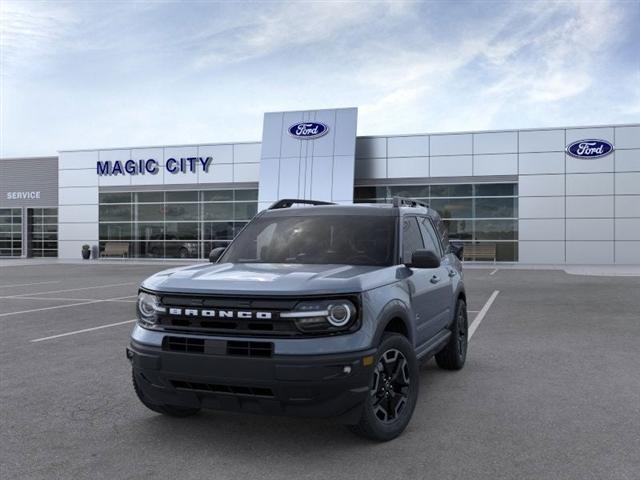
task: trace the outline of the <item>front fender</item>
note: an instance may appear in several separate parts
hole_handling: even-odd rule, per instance
[[[373,346],[379,345],[386,329],[393,320],[398,319],[404,327],[404,332],[412,344],[414,344],[415,333],[411,320],[411,315],[409,307],[403,302],[397,299],[389,301],[380,312],[377,319],[376,324],[377,325],[373,340]]]

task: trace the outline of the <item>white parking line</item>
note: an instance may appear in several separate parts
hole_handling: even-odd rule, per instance
[[[490,271],[489,275],[492,276],[497,272],[498,272],[498,269],[497,268],[495,269],[491,272]]]
[[[136,295],[129,295],[131,296],[105,299],[81,298],[57,297],[17,297],[7,298],[4,300],[37,300],[48,301],[46,300],[61,301],[86,302],[97,300],[105,301],[122,302],[134,302],[137,300],[126,300],[126,298],[136,298]]]
[[[110,284],[93,286],[89,287],[83,287],[77,288],[52,291],[35,292],[24,294],[13,295],[5,296],[0,296],[0,299],[22,297],[26,297],[32,295],[38,295],[54,293],[59,293],[75,291],[95,289],[102,288],[119,286],[132,285],[138,285],[134,282],[128,282],[126,283]]]
[[[3,317],[29,313],[65,308],[84,305],[107,302],[115,300],[119,300],[123,299],[130,298],[129,296],[125,297],[120,297],[112,299],[104,300],[97,300],[85,301],[77,303],[46,307],[21,311],[2,313],[0,317]]]
[[[44,341],[58,338],[88,332],[97,330],[126,324],[131,323],[136,321],[134,318],[133,320],[129,320],[90,328],[74,331],[61,334],[30,340],[32,343]]]
[[[469,327],[468,332],[468,339],[470,340],[485,316],[498,294],[500,293],[499,290],[495,290],[491,295],[480,311],[476,316]]]
[[[60,283],[60,281],[46,281],[44,282],[39,282],[23,284],[4,285],[0,285],[0,288],[9,288],[14,287],[29,286],[45,284],[58,283]]]

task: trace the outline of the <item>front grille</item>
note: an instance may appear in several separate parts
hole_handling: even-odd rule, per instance
[[[200,383],[177,380],[172,380],[171,383],[174,388],[181,390],[185,390],[210,393],[263,397],[274,397],[273,391],[269,388],[250,386],[238,386]]]
[[[255,357],[271,357],[273,352],[273,343],[267,342],[256,342],[234,341],[227,341],[227,351],[228,355]]]
[[[302,334],[291,319],[280,318],[280,312],[291,311],[300,299],[279,299],[273,300],[261,298],[232,298],[181,296],[172,294],[162,296],[160,300],[168,313],[158,315],[158,324],[169,330],[187,332],[195,332],[229,334],[241,336],[297,336]],[[269,312],[272,318],[267,319],[251,318],[209,318],[199,315],[169,314],[171,308],[186,309],[213,309],[234,312],[242,311],[247,312]]]

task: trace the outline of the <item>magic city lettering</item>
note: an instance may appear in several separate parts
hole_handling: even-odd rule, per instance
[[[125,161],[115,160],[97,161],[96,166],[96,172],[98,176],[109,175],[155,175],[159,172],[160,166],[157,160],[153,159],[144,159],[136,160],[130,159]],[[183,158],[167,158],[164,169],[170,174],[184,173],[196,173],[199,167],[204,173],[208,172],[213,160],[213,157],[187,157]]]

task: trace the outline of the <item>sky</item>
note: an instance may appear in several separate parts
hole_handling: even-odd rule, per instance
[[[58,150],[73,149],[261,140],[263,112],[358,106],[358,135],[397,134],[640,122],[640,0],[614,1],[453,1],[271,2],[59,1],[41,2],[0,0],[0,157],[55,155]]]

